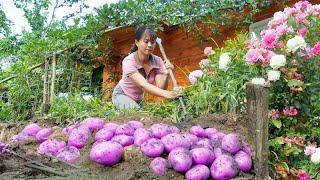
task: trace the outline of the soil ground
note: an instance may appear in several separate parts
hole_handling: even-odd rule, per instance
[[[155,174],[149,169],[149,165],[152,159],[144,156],[133,146],[128,147],[125,151],[126,156],[121,162],[111,167],[107,167],[99,165],[91,161],[89,157],[89,152],[93,141],[87,143],[87,146],[80,150],[81,156],[75,164],[78,168],[73,167],[50,157],[41,156],[36,153],[36,149],[38,145],[35,140],[29,140],[21,144],[15,144],[10,147],[13,151],[23,156],[35,161],[40,162],[48,166],[55,168],[55,170],[66,175],[66,177],[55,175],[25,166],[27,165],[27,161],[15,155],[7,153],[7,154],[0,156],[0,179],[14,180],[15,179],[71,179],[77,180],[86,179],[104,179],[127,180],[141,179],[150,180],[156,179],[159,180],[173,179],[177,180],[184,179],[183,175],[175,172],[170,168],[166,176],[159,176]],[[208,127],[213,127],[220,131],[227,133],[235,132],[239,135],[240,139],[246,141],[252,148],[252,136],[250,132],[250,125],[245,118],[233,115],[229,115],[209,114],[211,115],[204,116],[194,119],[190,122],[182,124],[182,131],[187,131],[193,124],[198,124],[205,128]],[[106,120],[107,121],[116,122],[120,124],[132,120],[139,120],[144,123],[146,127],[150,127],[154,123],[160,123],[172,124],[170,120],[157,117],[133,116],[119,116]],[[0,124],[0,141],[2,138],[2,142],[6,142],[11,136],[16,134],[21,131],[25,124]],[[28,122],[37,122],[43,127],[51,127],[55,126],[55,129],[61,130],[61,127],[58,127],[54,124],[54,119],[41,117],[42,118],[34,118]],[[235,179],[242,180],[254,179],[253,169],[251,172],[246,174],[242,173]],[[65,139],[64,135],[55,134],[53,138],[61,139]]]

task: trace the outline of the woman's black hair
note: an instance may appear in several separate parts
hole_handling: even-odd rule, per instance
[[[145,25],[141,25],[137,27],[135,33],[135,40],[141,40],[144,34],[149,34],[152,41],[156,41],[157,35],[153,28],[144,26]],[[121,65],[123,60],[126,56],[127,56],[132,53],[138,50],[138,48],[135,43],[134,43],[131,48],[129,53],[128,54],[128,55],[125,55],[121,60]]]

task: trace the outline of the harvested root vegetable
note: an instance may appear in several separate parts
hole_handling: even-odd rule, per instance
[[[164,136],[171,133],[170,127],[168,125],[164,124],[155,124],[153,125],[149,128],[154,135],[154,137],[160,139]]]
[[[83,125],[87,126],[91,132],[97,131],[103,128],[105,123],[104,120],[101,119],[96,117],[88,117],[90,118],[86,118],[83,122]]]
[[[242,151],[240,151],[235,154],[234,158],[237,163],[240,170],[244,172],[249,172],[250,168],[251,170],[252,164],[252,160],[250,156],[246,153]]]
[[[79,151],[76,147],[71,146],[67,146],[59,150],[58,155],[57,153],[57,158],[64,160],[70,163],[75,163],[80,156],[80,152]]]
[[[0,143],[0,155],[5,154],[7,151],[7,145],[3,143]]]
[[[103,128],[103,129],[107,129],[115,133],[116,129],[120,126],[118,124],[110,122],[109,122],[105,124]]]
[[[134,129],[143,128],[144,126],[142,122],[133,120],[131,122],[130,120],[127,124],[134,128]]]
[[[149,168],[150,166],[150,168],[154,173],[159,175],[163,175],[167,174],[167,170],[170,166],[168,161],[165,159],[161,157],[158,157],[151,161]]]
[[[143,143],[149,139],[153,138],[154,136],[152,132],[150,130],[142,128],[139,128],[135,131],[134,136],[134,144],[138,147]]]
[[[36,138],[39,143],[41,143],[48,139],[49,136],[53,134],[53,130],[50,128],[45,128],[41,130],[36,134]]]
[[[121,125],[116,129],[115,134],[116,135],[124,134],[129,136],[133,136],[135,131],[135,129],[131,126],[128,124],[123,124],[125,125]]]
[[[183,173],[187,172],[190,169],[192,165],[192,157],[190,151],[187,150],[183,148],[176,148],[171,151],[168,156],[168,160],[170,164],[176,172]]]
[[[235,177],[238,173],[239,171],[238,166],[235,160],[231,156],[227,155],[222,155],[218,157],[217,157],[212,164],[210,169],[212,178],[215,179],[231,179]]]
[[[210,171],[208,167],[204,165],[200,164],[198,165],[196,165],[186,172],[185,176],[186,180],[207,180],[210,176]]]
[[[180,133],[180,130],[175,126],[170,126],[170,129],[171,133]]]
[[[83,148],[86,144],[88,140],[91,136],[91,133],[88,127],[81,125],[83,126],[76,127],[71,133],[68,140],[68,144],[69,146],[73,146],[79,149],[79,148]]]
[[[134,143],[134,139],[133,136],[129,136],[124,134],[122,134],[114,136],[111,140],[112,141],[118,142],[120,144],[124,147],[131,145]]]
[[[192,126],[190,129],[190,133],[200,138],[204,138],[206,135],[205,130],[199,125],[195,126]]]
[[[175,133],[171,133],[161,138],[161,140],[163,144],[166,151],[167,152],[169,152],[174,149],[180,147],[184,147],[182,148],[188,149],[190,148],[190,144],[181,134]]]
[[[195,148],[199,148],[204,147],[202,148],[207,148],[213,151],[213,149],[212,145],[211,140],[207,138],[204,138],[200,140],[194,145],[193,149]]]
[[[92,147],[91,151],[90,152],[90,159],[95,162],[102,165],[111,166],[119,162],[121,159],[123,152],[123,148],[119,143],[112,141],[105,141],[107,142],[103,142],[99,143]]]
[[[63,141],[53,140],[47,140],[43,142],[42,142],[37,149],[37,152],[40,154],[47,154],[56,155],[60,149],[64,148],[66,145],[67,144]]]
[[[30,136],[22,132],[18,134],[11,137],[10,140],[13,142],[23,142],[24,141],[32,138],[32,136]]]
[[[104,128],[100,130],[95,134],[95,139],[94,139],[95,141],[102,140],[108,141],[109,140],[113,137],[114,133],[114,132],[109,129]]]
[[[221,147],[223,149],[231,153],[231,154],[235,154],[240,150],[241,144],[238,138],[235,134],[231,133],[231,134],[226,135],[222,138]]]
[[[183,133],[182,136],[189,142],[191,146],[195,145],[199,140],[200,139],[196,136],[192,134],[188,133]]]
[[[218,131],[214,128],[207,128],[206,127],[205,132],[206,137],[210,139],[212,135],[217,133]]]
[[[215,159],[214,154],[210,149],[206,148],[196,148],[189,151],[191,152],[192,160],[193,164],[196,165],[200,164],[207,165],[211,165],[214,160]]]
[[[28,125],[22,130],[22,134],[23,133],[29,136],[35,136],[41,129],[41,128],[38,124],[34,123]]]
[[[152,138],[146,141],[147,142],[142,143],[140,147],[143,154],[149,157],[160,157],[164,150],[164,146],[160,139]]]

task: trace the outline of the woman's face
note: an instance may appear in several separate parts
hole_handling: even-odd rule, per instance
[[[138,49],[139,52],[146,55],[150,55],[153,51],[156,45],[156,42],[154,38],[153,40],[149,33],[144,33],[144,34],[140,40],[135,40],[135,44],[137,45]]]

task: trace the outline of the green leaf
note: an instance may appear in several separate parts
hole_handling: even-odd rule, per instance
[[[301,87],[303,84],[303,82],[299,80],[291,79],[293,80],[289,80],[288,85],[290,88],[293,87],[298,87],[296,86]]]
[[[281,121],[274,119],[271,120],[271,121],[274,126],[278,128],[278,129],[282,127],[282,125]]]

